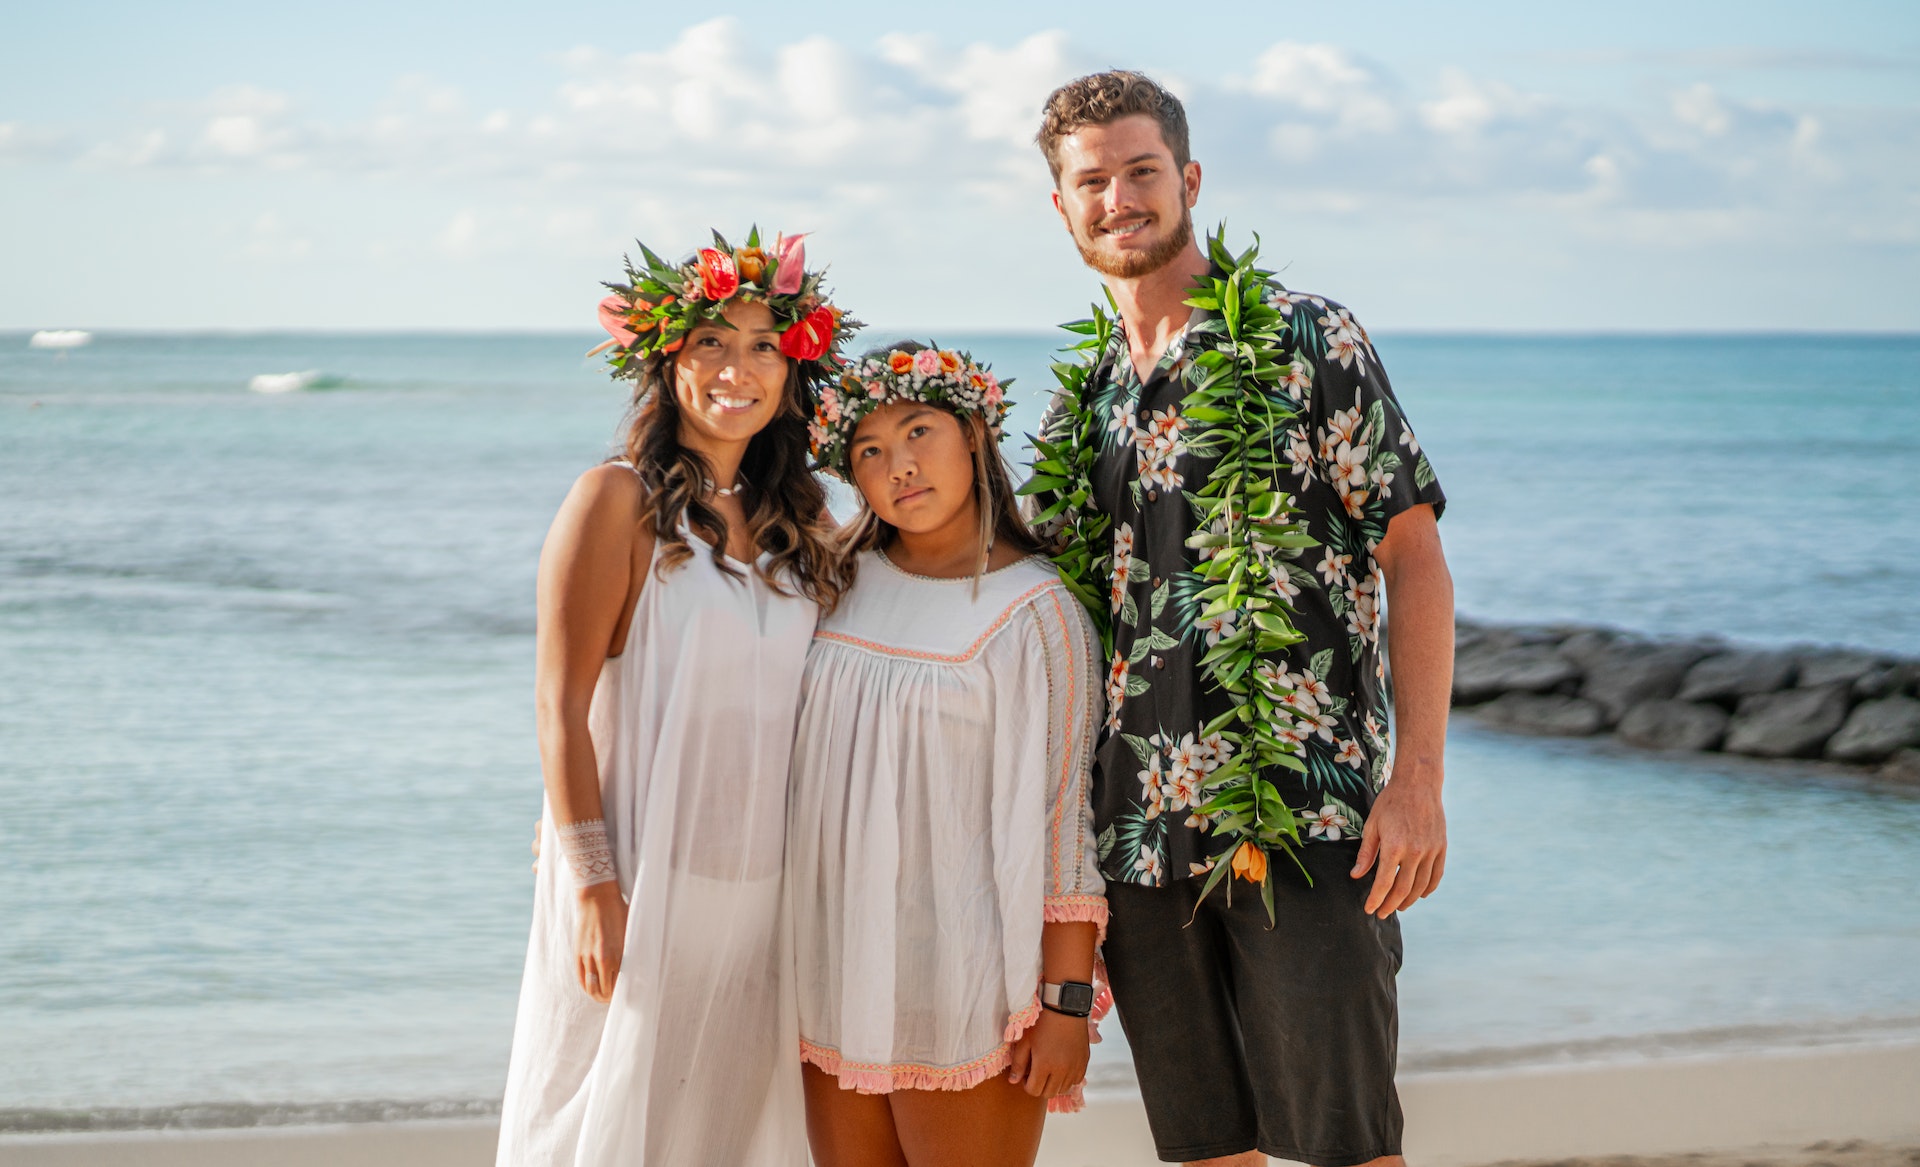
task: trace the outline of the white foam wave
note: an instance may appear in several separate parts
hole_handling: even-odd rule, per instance
[[[89,344],[93,338],[93,334],[85,330],[73,329],[37,330],[30,338],[28,343],[30,348],[52,349],[73,349]]]
[[[293,372],[259,374],[250,379],[249,388],[254,392],[266,394],[280,394],[294,392],[310,388],[322,381],[323,375],[318,369]]]

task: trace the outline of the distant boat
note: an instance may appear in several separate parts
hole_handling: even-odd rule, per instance
[[[250,379],[249,388],[254,392],[266,394],[283,394],[313,388],[330,388],[342,384],[344,377],[322,373],[318,369],[292,372],[259,374]]]
[[[90,331],[75,329],[39,330],[33,333],[28,343],[30,348],[67,350],[85,346],[92,341],[93,335]]]

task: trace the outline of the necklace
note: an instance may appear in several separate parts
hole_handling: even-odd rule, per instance
[[[747,484],[744,479],[737,477],[732,485],[725,487],[719,487],[710,479],[703,479],[703,485],[706,491],[719,498],[729,498],[734,496],[744,488]]]

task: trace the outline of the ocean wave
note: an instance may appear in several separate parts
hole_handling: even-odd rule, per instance
[[[248,386],[253,392],[272,395],[311,390],[337,388],[345,384],[346,377],[315,370],[258,374],[251,378]]]
[[[495,1117],[500,1113],[500,1100],[472,1099],[440,1099],[415,1101],[360,1100],[312,1103],[202,1103],[154,1107],[106,1107],[79,1109],[33,1108],[0,1108],[0,1133],[58,1133],[163,1130],[194,1130],[326,1125]]]
[[[1556,1041],[1510,1046],[1403,1052],[1399,1065],[1400,1073],[1429,1073],[1613,1063],[1664,1058],[1786,1052],[1840,1046],[1874,1045],[1920,1039],[1920,1016],[1806,1023],[1754,1024]]]

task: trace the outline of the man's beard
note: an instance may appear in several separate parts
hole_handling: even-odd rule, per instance
[[[1145,251],[1123,251],[1116,254],[1097,252],[1075,235],[1075,244],[1085,264],[1105,276],[1126,279],[1138,278],[1156,271],[1170,263],[1193,242],[1193,232],[1190,208],[1183,208],[1179,227],[1160,243]]]

